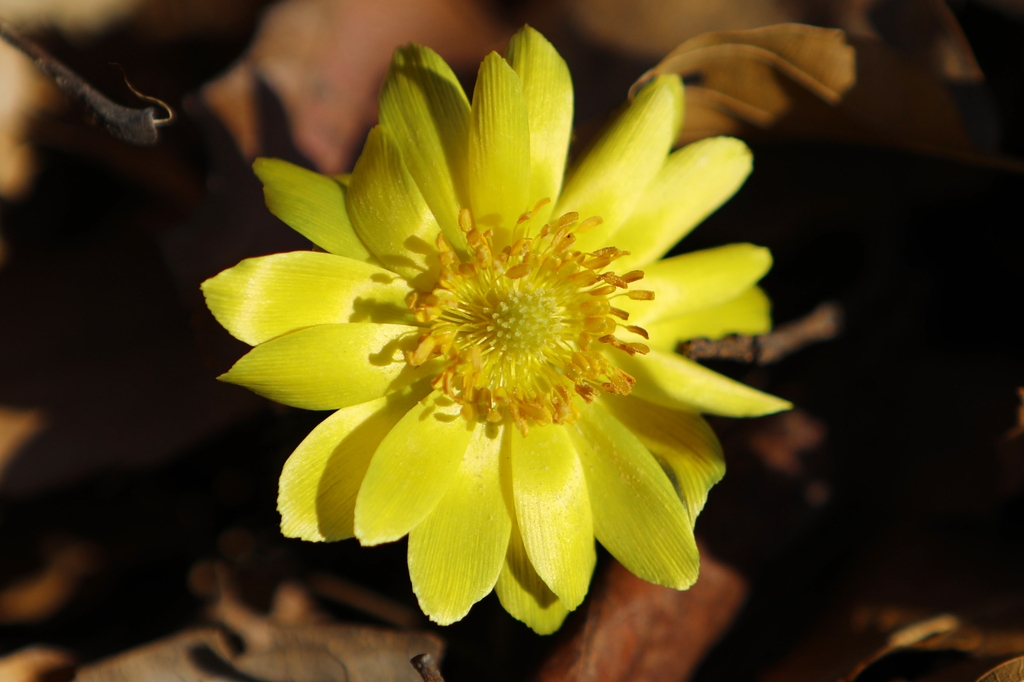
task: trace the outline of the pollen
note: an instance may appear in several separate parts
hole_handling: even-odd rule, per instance
[[[622,340],[615,335],[620,330],[647,339],[647,332],[638,326],[625,324],[629,314],[611,305],[617,296],[651,301],[653,292],[628,288],[644,276],[637,269],[618,276],[606,268],[627,253],[611,246],[589,254],[575,249],[576,233],[601,223],[599,216],[580,221],[577,213],[567,213],[530,235],[534,214],[547,200],[542,201],[518,219],[513,243],[496,252],[492,232],[475,227],[470,210],[462,209],[458,223],[466,237],[467,251],[461,258],[443,236],[436,238],[441,264],[438,282],[430,292],[414,292],[406,302],[425,329],[415,350],[406,354],[406,361],[415,367],[440,357],[443,368],[431,383],[462,406],[461,414],[466,420],[496,423],[511,421],[526,436],[531,426],[573,423],[580,415],[574,400],[593,401],[600,393],[628,394],[636,380],[605,357],[604,350],[635,355],[649,352],[646,344]]]

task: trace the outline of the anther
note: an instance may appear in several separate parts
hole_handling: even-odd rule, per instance
[[[531,268],[528,263],[521,263],[510,268],[505,272],[505,276],[514,280],[519,279],[529,274]]]
[[[473,228],[473,223],[472,214],[469,208],[464,208],[460,210],[458,218],[458,223],[463,232],[468,234]]]
[[[577,222],[579,218],[578,212],[567,212],[559,218],[555,226],[557,228],[568,226]]]

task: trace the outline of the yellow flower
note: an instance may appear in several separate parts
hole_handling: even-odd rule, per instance
[[[630,571],[649,581],[683,590],[696,581],[699,561],[692,528],[709,489],[725,472],[719,443],[699,413],[750,417],[786,409],[789,403],[730,380],[672,352],[679,339],[765,332],[770,325],[768,300],[755,285],[772,264],[766,248],[736,244],[657,261],[670,247],[737,190],[751,169],[750,151],[735,138],[709,138],[669,154],[684,112],[682,84],[675,76],[660,76],[642,89],[568,174],[564,173],[574,102],[565,62],[540,34],[527,26],[515,35],[504,58],[493,52],[483,60],[471,104],[448,66],[432,50],[414,45],[398,49],[380,95],[380,124],[371,132],[351,177],[329,178],[274,159],[256,161],[270,210],[325,251],[287,253],[249,259],[203,283],[207,304],[223,326],[254,348],[221,377],[279,402],[313,410],[337,409],[302,442],[283,468],[278,505],[284,535],[319,542],[356,537],[368,546],[408,537],[408,563],[414,590],[425,613],[443,625],[460,619],[493,588],[507,611],[540,633],[551,633],[585,597],[595,562],[595,538]]]

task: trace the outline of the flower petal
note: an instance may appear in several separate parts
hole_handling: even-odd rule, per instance
[[[253,169],[264,185],[264,195],[267,206],[273,214],[315,244],[331,253],[363,261],[372,262],[376,261],[353,230],[346,207],[345,187],[334,179],[279,159],[259,158],[253,163]]]
[[[408,412],[386,436],[373,456],[357,498],[355,513],[355,534],[363,545],[374,545],[399,539],[425,519],[445,494],[459,468],[475,427],[460,416],[461,406],[435,391]]]
[[[410,577],[421,608],[434,622],[445,625],[462,619],[475,603],[492,591],[500,573],[507,553],[511,522],[502,493],[499,477],[499,460],[504,439],[501,427],[489,434],[487,428],[476,428],[460,467],[434,510],[409,533],[408,558]]]
[[[280,530],[284,536],[311,541],[336,541],[353,537],[354,512],[356,496],[373,454],[384,437],[409,409],[430,390],[427,382],[422,382],[413,390],[393,393],[375,400],[341,409],[323,421],[302,442],[285,463],[279,483],[278,510],[282,517]]]
[[[649,354],[632,356],[617,352],[609,355],[609,359],[636,379],[631,395],[665,407],[680,410],[691,410],[729,417],[754,417],[791,409],[791,403],[737,382],[679,355],[652,350]]]
[[[485,228],[494,230],[494,245],[498,250],[511,243],[513,230],[519,217],[527,210],[530,166],[530,133],[527,117],[527,108],[519,78],[505,60],[494,51],[485,57],[479,71],[473,97],[468,154],[468,171],[470,198],[475,222]]]
[[[594,528],[598,541],[628,570],[647,581],[677,589],[685,589],[697,580],[699,559],[689,513],[656,460],[637,437],[597,402],[584,407],[582,417],[569,429],[583,465],[594,510]]]
[[[536,572],[528,557],[517,523],[513,514],[508,549],[502,570],[495,585],[495,591],[502,605],[508,613],[541,635],[551,634],[559,629],[569,612],[562,601],[552,592]]]
[[[439,266],[437,255],[436,240],[439,230],[438,224],[412,177],[406,169],[397,148],[383,127],[378,126],[371,130],[363,150],[353,170],[348,196],[350,213],[355,230],[374,255],[388,268],[402,275],[420,289],[427,288],[436,282]]]
[[[220,324],[237,338],[252,346],[295,329],[321,324],[365,321],[416,324],[404,300],[411,290],[406,282],[393,273],[371,264],[326,253],[299,251],[248,259],[204,282],[201,287],[208,306]]]
[[[578,212],[581,220],[600,215],[604,222],[579,236],[576,248],[585,251],[608,246],[607,238],[625,222],[664,163],[678,130],[678,124],[683,101],[682,86],[678,76],[657,76],[641,90],[625,110],[621,113],[570,173],[554,213],[557,217],[570,210]]]
[[[617,268],[626,270],[655,261],[732,196],[744,182],[752,167],[752,153],[742,141],[727,137],[716,137],[698,141],[672,153],[646,191],[630,217],[609,239],[609,243],[631,253],[615,263]]]
[[[466,177],[467,149],[469,135],[470,105],[455,75],[442,58],[429,48],[411,44],[397,49],[379,97],[379,119],[394,141],[405,165],[449,242],[458,249],[466,243],[458,224],[458,215],[461,208],[469,205]]]
[[[655,291],[654,302],[628,299],[624,296],[617,299],[617,305],[628,312],[632,324],[643,325],[680,316],[722,304],[736,297],[757,282],[771,268],[772,258],[768,249],[745,243],[737,243],[685,254],[657,262],[644,268],[645,276],[634,287]]]
[[[519,76],[527,108],[530,137],[530,178],[527,204],[548,198],[552,201],[539,210],[535,219],[537,225],[543,225],[548,220],[562,186],[572,127],[574,99],[571,77],[566,63],[547,39],[539,32],[529,26],[524,26],[511,38],[507,52],[508,62]]]
[[[531,428],[527,438],[516,429],[511,429],[511,467],[516,517],[527,553],[536,571],[569,610],[576,608],[586,596],[596,559],[591,511],[582,467],[566,429],[558,424]]]
[[[684,503],[692,526],[705,504],[709,489],[721,480],[725,472],[725,461],[721,445],[712,429],[699,414],[666,408],[629,396],[604,395],[601,401],[616,418],[640,440],[655,457]]]
[[[404,325],[365,323],[319,325],[298,330],[262,343],[240,359],[220,380],[241,385],[258,394],[280,403],[312,410],[336,409],[372,400],[399,389],[438,370],[431,362],[416,368],[408,366],[401,351],[415,349],[419,328]]]
[[[644,326],[650,337],[645,343],[654,349],[669,352],[674,351],[679,341],[697,338],[717,339],[730,334],[758,335],[768,332],[771,328],[771,304],[766,294],[755,285],[732,300],[715,306]]]

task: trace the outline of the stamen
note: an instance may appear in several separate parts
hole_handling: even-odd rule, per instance
[[[630,314],[609,304],[612,297],[624,295],[636,300],[653,300],[653,292],[628,290],[628,285],[643,278],[643,271],[635,270],[621,276],[603,269],[627,253],[611,246],[588,253],[573,250],[577,233],[602,223],[597,216],[580,222],[578,213],[570,212],[535,230],[530,223],[549,199],[543,199],[519,218],[512,244],[495,253],[491,233],[475,226],[471,211],[462,208],[457,221],[466,238],[468,258],[464,263],[444,237],[439,235],[437,245],[441,267],[436,287],[430,292],[413,292],[405,302],[421,324],[428,325],[415,350],[406,353],[406,361],[415,367],[437,358],[442,369],[431,383],[461,405],[461,416],[470,422],[513,423],[525,436],[532,426],[572,423],[580,416],[574,395],[590,403],[603,391],[627,395],[636,381],[604,357],[603,347],[633,355],[650,351],[644,344],[622,342],[613,335],[620,326],[647,339],[647,332],[638,326],[622,326],[617,320],[628,320]]]

